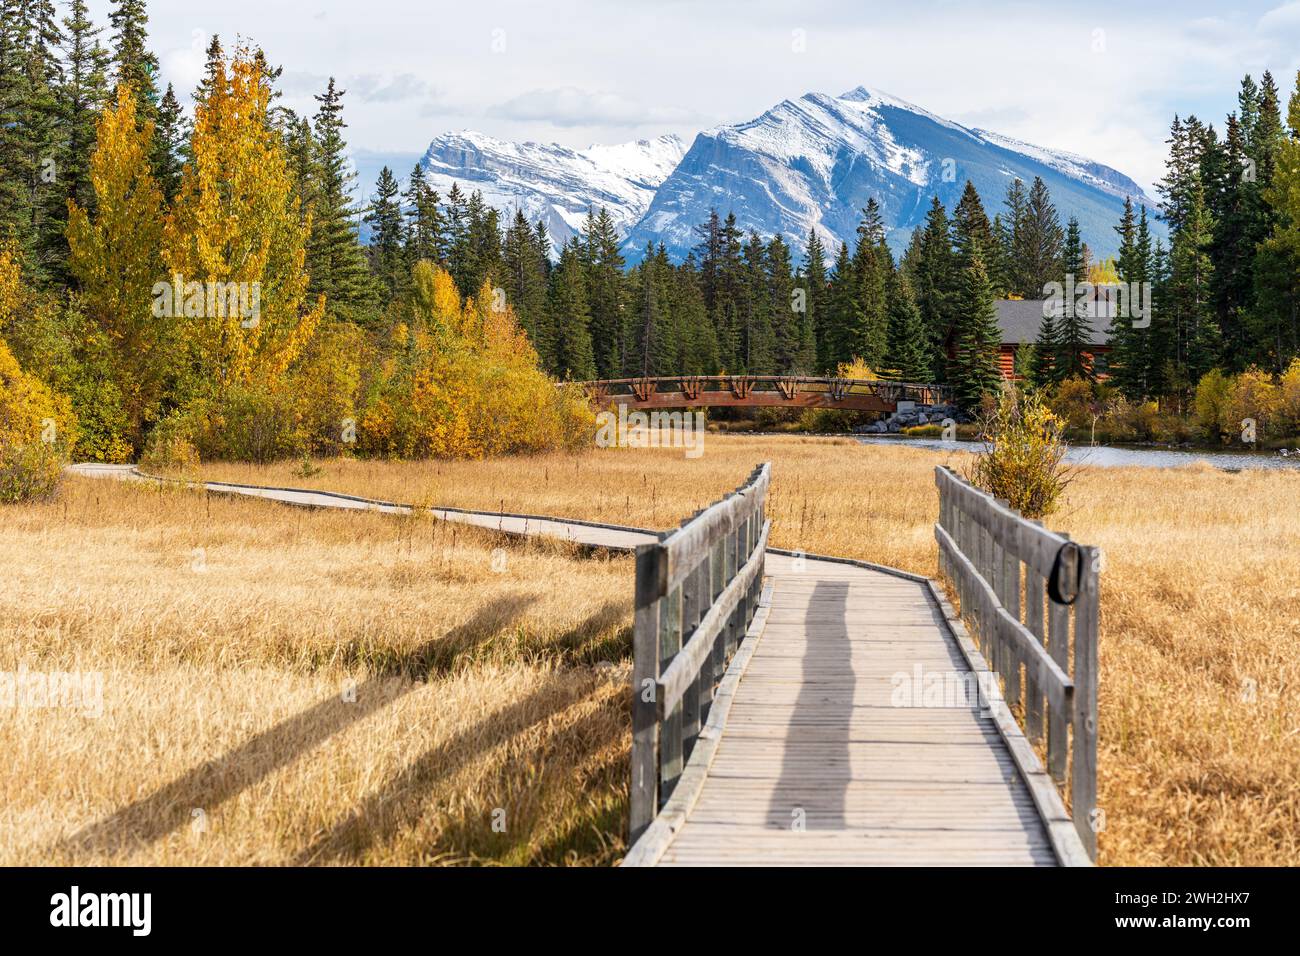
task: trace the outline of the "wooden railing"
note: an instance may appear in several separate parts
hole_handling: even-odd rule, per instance
[[[735,492],[683,522],[679,529],[661,534],[659,542],[637,548],[635,606],[629,846],[639,838],[671,794],[708,715],[715,689],[754,615],[762,585],[765,550],[770,524],[764,517],[771,463],[765,463]]]
[[[640,409],[743,406],[829,407],[892,412],[902,400],[928,405],[949,401],[950,389],[940,385],[887,380],[785,375],[736,375],[665,376],[600,380],[575,383],[585,388],[597,404],[623,404]]]
[[[1090,857],[1096,858],[1096,835],[1102,824],[1096,809],[1097,695],[1100,551],[1053,532],[974,487],[943,466],[935,469],[940,498],[940,517],[935,529],[941,570],[958,594],[961,614],[990,667],[1001,678],[1003,699],[1032,743],[1041,743],[1046,732],[1047,770],[1065,797],[1068,764],[1069,798],[1074,825]]]

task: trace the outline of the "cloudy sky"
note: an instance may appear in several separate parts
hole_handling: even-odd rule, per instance
[[[1042,145],[1079,152],[1119,169],[1148,187],[1161,176],[1165,137],[1172,114],[1192,112],[1221,124],[1241,75],[1271,69],[1288,95],[1300,63],[1300,2],[1102,2],[1040,4],[1004,2],[768,0],[545,0],[536,3],[487,0],[154,0],[150,5],[152,43],[166,80],[189,92],[200,77],[208,35],[254,40],[284,69],[283,88],[288,105],[311,112],[311,98],[333,74],[345,89],[349,139],[364,175],[378,157],[413,158],[440,132],[471,127],[497,136],[583,146],[675,132],[687,139],[706,126],[750,120],[777,102],[813,90],[836,94],[862,84],[892,93],[946,117]],[[97,21],[105,24],[109,0],[90,0]]]

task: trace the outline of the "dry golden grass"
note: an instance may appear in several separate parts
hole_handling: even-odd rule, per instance
[[[1294,508],[1300,479],[1291,472],[1082,468],[1049,525],[1103,548],[1099,800],[1108,825],[1101,837],[1101,862],[1108,864],[1296,864],[1300,859],[1300,598],[1300,509]],[[307,485],[402,501],[544,513],[663,528],[735,486],[757,461],[773,460],[773,544],[854,557],[933,575],[937,567],[932,527],[938,504],[932,474],[936,463],[963,463],[965,457],[903,447],[863,446],[849,440],[708,435],[703,458],[687,461],[680,450],[632,449],[466,463],[327,462],[313,479],[294,478],[293,467],[208,466],[208,476],[270,484]]]
[[[579,555],[559,543],[511,543],[486,532],[424,520],[313,511],[152,486],[76,478],[53,504],[5,507],[0,542],[0,670],[103,672],[103,715],[95,719],[79,710],[17,707],[0,710],[0,748],[8,761],[0,785],[0,864],[609,863],[621,855],[625,811],[631,559]]]

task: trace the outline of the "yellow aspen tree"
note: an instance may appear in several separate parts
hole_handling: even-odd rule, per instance
[[[123,398],[124,412],[137,441],[145,420],[159,400],[168,364],[169,327],[152,314],[153,289],[163,272],[160,249],[164,209],[163,195],[151,175],[149,158],[153,140],[153,123],[138,125],[136,99],[128,83],[118,86],[115,102],[104,110],[97,127],[97,144],[90,161],[90,180],[96,199],[94,216],[70,199],[67,237],[70,249],[69,267],[81,285],[89,319],[103,332],[111,348],[114,381]]]
[[[181,333],[216,391],[257,383],[274,389],[283,386],[285,373],[313,335],[324,310],[324,297],[307,302],[308,275],[303,267],[311,220],[301,215],[282,143],[268,121],[269,87],[257,59],[241,49],[229,65],[217,63],[206,102],[197,105],[191,144],[192,159],[185,166],[175,206],[164,227],[163,255],[176,297],[184,300]],[[237,290],[239,308],[231,308],[231,289]]]

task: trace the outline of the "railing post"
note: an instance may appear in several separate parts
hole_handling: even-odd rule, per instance
[[[637,840],[658,812],[658,724],[656,711],[655,688],[660,672],[660,636],[662,601],[660,590],[666,579],[666,551],[661,543],[639,545],[636,554],[636,572],[633,653],[632,742],[630,760],[629,805],[629,845]]]
[[[678,701],[660,723],[659,762],[660,783],[659,790],[659,804],[666,802],[675,786],[683,767],[683,701]],[[660,633],[659,652],[660,656],[659,673],[663,673],[682,648],[682,589],[679,585],[660,601]]]
[[[1091,858],[1095,861],[1097,856],[1097,832],[1100,827],[1100,818],[1095,814],[1096,796],[1098,651],[1100,549],[1093,547],[1082,547],[1080,551],[1080,560],[1084,561],[1080,592],[1075,604],[1074,663],[1074,732],[1073,736],[1071,802],[1075,826]]]
[[[1047,745],[1048,769],[1053,779],[1059,784],[1065,784],[1067,767],[1069,715],[1048,707],[1048,741]],[[1063,671],[1069,673],[1070,607],[1048,599],[1048,651],[1053,659]],[[1071,552],[1067,552],[1067,559],[1062,569],[1067,577],[1075,573]],[[1070,536],[1061,534],[1067,541]]]
[[[1027,563],[1025,569],[1025,596],[1026,604],[1025,623],[1040,645],[1046,647],[1044,605],[1046,594],[1045,579],[1034,567]],[[1026,734],[1034,743],[1043,739],[1043,694],[1035,674],[1026,668],[1025,699]],[[1021,552],[1028,551],[1027,545],[1022,543]],[[1042,526],[1041,522],[1034,520],[1033,525]]]
[[[998,519],[999,532],[1005,544],[1001,548],[1001,564],[993,570],[1000,583],[999,599],[1003,606],[1014,619],[1020,621],[1020,560],[1018,552],[1018,539],[1015,526],[1015,519],[1002,514]],[[1005,666],[1003,670],[1006,703],[1014,708],[1021,701],[1021,658],[1013,644],[1008,643],[1005,649]],[[1010,508],[1009,502],[1001,501],[998,503]]]
[[[688,760],[701,726],[703,718],[703,689],[711,673],[711,660],[697,675],[686,692],[683,701],[682,715],[683,759]],[[705,603],[701,581],[706,562],[702,562],[691,572],[683,586],[682,615],[682,641],[684,645],[693,633],[707,604]]]

